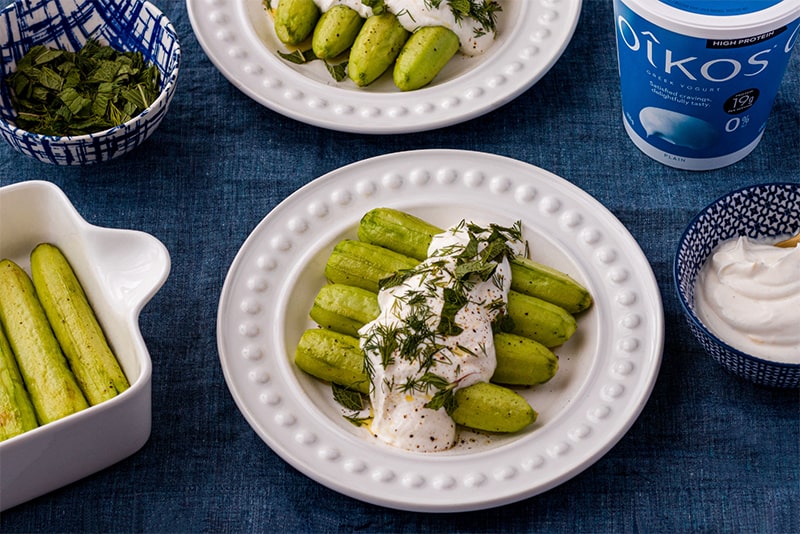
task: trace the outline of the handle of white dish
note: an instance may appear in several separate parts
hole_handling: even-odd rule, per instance
[[[88,241],[86,258],[93,265],[84,265],[83,268],[91,270],[97,283],[102,285],[104,291],[113,296],[113,300],[121,304],[127,310],[137,314],[161,287],[166,280],[171,267],[169,252],[161,242],[150,234],[138,231],[93,227],[91,237]]]

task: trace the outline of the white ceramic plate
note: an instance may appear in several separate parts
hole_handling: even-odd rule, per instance
[[[289,51],[277,39],[262,0],[187,0],[188,13],[195,35],[209,58],[228,80],[254,100],[281,114],[312,125],[340,131],[379,134],[416,132],[447,126],[482,115],[507,103],[529,88],[545,75],[562,54],[573,35],[580,14],[581,0],[506,0],[498,17],[498,34],[496,42],[485,54],[473,58],[457,55],[428,87],[408,93],[399,92],[394,86],[389,73],[367,88],[359,88],[350,81],[335,82],[320,61],[304,65],[294,65],[280,58],[276,50]]]
[[[636,419],[650,394],[660,366],[664,328],[661,298],[651,267],[633,237],[608,210],[576,186],[539,168],[504,157],[468,151],[428,150],[385,155],[343,167],[309,183],[272,210],[252,232],[233,261],[222,290],[217,323],[218,346],[224,377],[239,408],[256,433],[283,459],[311,478],[339,492],[364,501],[398,509],[447,512],[481,509],[516,501],[550,489],[590,466],[620,439]],[[408,452],[385,445],[345,420],[332,397],[330,387],[296,369],[292,361],[296,344],[304,329],[315,326],[307,317],[316,292],[325,282],[322,268],[333,246],[344,237],[354,238],[361,214],[380,205],[410,211],[444,228],[465,218],[508,225],[520,219],[534,258],[565,271],[586,285],[595,297],[595,306],[580,316],[578,333],[557,351],[561,366],[555,378],[545,385],[521,391],[540,415],[536,423],[520,434],[506,437],[465,434],[467,442],[448,452],[423,454]]]

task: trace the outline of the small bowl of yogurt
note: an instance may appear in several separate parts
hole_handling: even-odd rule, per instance
[[[754,383],[771,387],[800,388],[800,245],[783,249],[775,244],[800,231],[800,183],[772,183],[746,187],[730,193],[714,201],[697,214],[681,236],[674,262],[674,279],[678,296],[690,329],[699,342],[713,358],[731,372]]]

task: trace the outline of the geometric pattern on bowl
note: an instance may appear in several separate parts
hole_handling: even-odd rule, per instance
[[[151,135],[163,120],[173,96],[179,71],[181,50],[177,35],[171,23],[161,11],[149,2],[138,0],[40,0],[30,1],[18,0],[0,12],[0,56],[2,63],[0,74],[0,135],[17,151],[46,163],[61,165],[79,165],[111,160],[128,152],[139,145]],[[78,51],[89,38],[93,38],[118,50],[142,52],[146,62],[153,63],[160,73],[160,94],[152,105],[126,123],[100,132],[76,136],[49,136],[37,134],[17,128],[14,122],[15,115],[5,78],[16,69],[16,64],[32,46],[39,45]]]
[[[800,184],[774,183],[746,187],[730,193],[718,199],[699,212],[690,223],[680,239],[673,267],[673,274],[676,290],[688,324],[691,331],[698,341],[713,358],[731,372],[751,382],[771,387],[792,388],[800,387],[800,364],[774,362],[748,354],[729,345],[707,329],[694,311],[694,296],[695,284],[698,273],[713,249],[722,242],[740,236],[772,242],[794,234],[800,231]]]

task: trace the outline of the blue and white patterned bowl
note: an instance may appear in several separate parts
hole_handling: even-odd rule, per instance
[[[695,282],[698,273],[713,249],[723,241],[740,236],[773,242],[800,232],[800,183],[776,183],[747,187],[723,196],[702,210],[690,223],[680,239],[674,263],[674,280],[678,296],[690,329],[699,342],[710,355],[732,373],[757,384],[773,387],[794,388],[800,387],[800,364],[778,363],[750,355],[730,346],[707,329],[695,313],[694,304]]]
[[[59,165],[79,165],[111,160],[128,152],[139,145],[151,135],[163,120],[175,91],[181,55],[179,40],[171,23],[161,11],[149,2],[140,0],[17,0],[0,12],[0,56],[3,60],[0,75],[0,134],[15,150],[44,162]],[[123,124],[101,132],[77,136],[48,136],[29,132],[16,127],[15,116],[5,78],[16,69],[16,64],[33,45],[42,45],[75,51],[82,47],[89,36],[122,51],[141,51],[146,61],[154,64],[161,74],[161,93],[154,103],[140,114]]]

